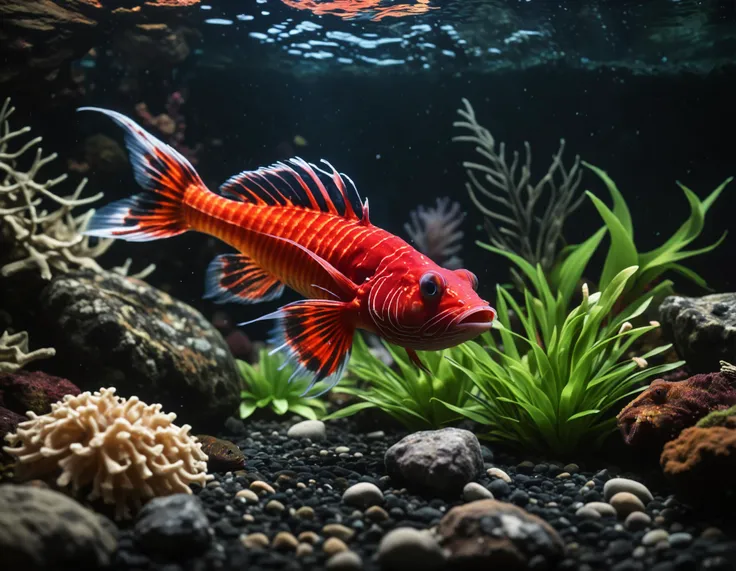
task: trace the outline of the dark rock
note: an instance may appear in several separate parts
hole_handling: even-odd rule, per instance
[[[550,567],[555,565],[564,555],[564,544],[557,532],[546,522],[516,506],[495,500],[481,500],[453,508],[440,522],[437,531],[441,539],[439,543],[451,553],[448,562],[452,568],[465,569],[502,569],[510,571],[527,569],[531,559],[541,555]]]
[[[495,497],[504,498],[511,493],[511,488],[505,481],[500,479],[496,479],[489,484],[488,488]]]
[[[387,450],[385,457],[386,470],[391,478],[421,490],[442,495],[460,494],[464,486],[475,478],[483,469],[483,460],[479,442],[476,436],[469,431],[452,428],[447,428],[442,430],[418,432],[407,436]]]
[[[0,406],[20,414],[24,414],[29,411],[42,415],[51,411],[51,404],[60,401],[66,394],[77,395],[81,392],[76,385],[65,379],[49,375],[39,371],[21,371],[10,373],[0,374]]]
[[[203,509],[201,501],[195,496],[184,494],[176,494],[166,497],[156,498],[147,503],[138,515],[134,530],[134,536],[141,549],[150,555],[156,555],[173,560],[197,555],[202,553],[209,547],[212,537],[207,516]]]
[[[720,293],[697,298],[674,296],[666,297],[660,306],[659,311],[664,335],[673,341],[678,355],[687,361],[688,368],[693,372],[708,373],[719,369],[719,362],[723,360],[732,363],[736,360],[736,293]]]
[[[95,390],[102,386],[115,386],[122,397],[135,395],[145,402],[161,403],[167,412],[176,412],[182,421],[206,430],[209,423],[219,427],[226,416],[234,411],[240,401],[240,377],[233,359],[220,334],[198,311],[141,281],[111,273],[98,274],[83,271],[57,276],[42,293],[41,302],[50,338],[58,356],[65,356],[60,365],[68,376],[75,379],[83,390]]]
[[[0,485],[0,556],[3,571],[46,571],[52,569],[94,569],[108,565],[117,545],[115,535],[110,531],[115,529],[113,524],[85,508],[75,501],[60,493],[51,490],[28,486]]]
[[[14,432],[18,424],[28,419],[28,418],[0,406],[0,442],[3,442],[5,435],[9,433]],[[1,448],[0,450],[0,456],[2,453]]]

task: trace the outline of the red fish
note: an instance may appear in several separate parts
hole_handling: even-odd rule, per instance
[[[145,192],[109,204],[94,214],[86,231],[88,235],[137,241],[172,237],[191,230],[217,237],[238,251],[216,257],[207,270],[205,297],[218,302],[255,303],[278,299],[287,285],[308,299],[285,305],[274,312],[242,325],[263,319],[274,319],[277,323],[271,340],[276,350],[284,350],[295,367],[294,377],[311,377],[308,393],[316,382],[325,381],[328,390],[337,383],[349,359],[355,330],[361,329],[378,334],[391,343],[404,347],[417,366],[424,367],[415,350],[438,350],[460,344],[490,329],[497,312],[476,293],[477,277],[468,270],[444,270],[400,238],[370,223],[367,199],[363,203],[352,180],[323,161],[328,171],[297,158],[238,174],[222,184],[219,194],[209,190],[186,158],[123,115],[109,110],[88,107],[79,109],[105,113],[124,129],[136,180]]]

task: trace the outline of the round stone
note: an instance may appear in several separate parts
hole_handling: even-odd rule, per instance
[[[288,429],[287,436],[294,438],[308,438],[314,441],[324,440],[326,437],[326,428],[324,422],[317,420],[306,420],[295,424]]]
[[[362,508],[382,504],[384,500],[383,492],[374,484],[367,482],[361,482],[348,488],[343,494],[342,500],[347,504]]]
[[[378,557],[382,567],[389,570],[404,571],[409,568],[416,568],[428,571],[442,568],[445,562],[444,553],[434,536],[428,531],[404,527],[394,529],[383,537],[378,547]]]
[[[651,525],[652,521],[651,517],[644,512],[638,511],[629,514],[625,519],[624,526],[631,531],[639,531],[645,529]]]
[[[340,552],[329,558],[326,565],[326,569],[329,571],[360,571],[363,567],[363,563],[361,558],[357,553],[348,550]]]
[[[627,492],[632,494],[639,498],[644,505],[653,500],[653,496],[646,486],[637,481],[625,478],[614,478],[607,481],[604,485],[604,497],[606,501],[610,501],[618,492]]]
[[[468,502],[483,499],[493,499],[493,494],[486,488],[480,484],[475,482],[471,482],[466,484],[463,490],[463,499]]]
[[[612,497],[610,499],[610,503],[613,507],[620,518],[624,518],[633,512],[644,511],[644,505],[640,499],[632,493],[623,491],[617,493]]]
[[[663,541],[667,541],[669,537],[669,533],[663,529],[655,529],[648,532],[643,536],[642,541],[643,546],[652,546],[657,544]]]

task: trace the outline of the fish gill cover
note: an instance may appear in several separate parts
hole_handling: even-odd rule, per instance
[[[728,2],[700,2],[693,0],[643,0],[572,2],[489,0],[257,0],[253,2],[205,2],[200,6],[203,34],[211,39],[201,57],[206,66],[259,65],[305,74],[344,71],[367,73],[386,68],[417,71],[458,72],[469,69],[488,71],[534,67],[559,62],[576,68],[625,67],[639,73],[690,71],[705,72],[729,62],[734,33],[723,16],[734,7]],[[245,61],[237,61],[232,51],[254,41],[264,48]]]

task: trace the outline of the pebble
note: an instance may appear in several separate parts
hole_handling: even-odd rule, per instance
[[[647,546],[652,546],[662,541],[667,541],[669,534],[666,530],[660,529],[655,529],[646,533],[643,537],[641,541],[642,545]]]
[[[285,510],[285,505],[277,500],[270,500],[266,505],[264,509],[266,512],[273,513],[280,513]]]
[[[273,540],[272,545],[274,549],[294,551],[298,547],[299,543],[297,539],[294,535],[289,532],[281,531],[276,534]]]
[[[493,494],[486,488],[480,484],[475,482],[471,482],[466,484],[463,490],[463,499],[468,502],[483,499],[493,499]]]
[[[268,537],[263,533],[258,532],[246,535],[241,537],[241,543],[246,547],[252,549],[264,549],[268,546],[270,542]]]
[[[605,500],[609,501],[617,494],[621,492],[627,492],[635,495],[644,505],[654,499],[648,488],[639,482],[625,478],[614,478],[607,481],[604,485],[603,491]]]
[[[258,503],[259,499],[256,493],[249,489],[243,489],[236,492],[236,497],[245,499],[247,503],[255,504]]]
[[[600,512],[592,508],[587,506],[583,506],[578,509],[575,514],[576,516],[581,517],[587,519],[601,519],[602,516]]]
[[[498,468],[494,467],[487,470],[487,476],[494,478],[498,478],[502,480],[507,483],[511,483],[512,481],[509,475],[504,471]]]
[[[323,551],[329,555],[333,555],[348,550],[348,548],[344,541],[336,537],[330,537],[324,542],[323,547]]]
[[[315,516],[315,513],[313,508],[309,506],[303,506],[298,508],[295,513],[296,517],[301,518],[299,519],[313,520]]]
[[[684,547],[690,544],[693,539],[692,535],[686,532],[678,532],[670,535],[669,538],[669,542],[672,547]]]
[[[293,438],[308,438],[314,441],[320,441],[326,439],[326,428],[324,422],[317,420],[307,420],[296,423],[287,430],[287,436]]]
[[[350,540],[354,535],[355,531],[341,524],[326,524],[322,529],[322,533],[327,536],[336,537],[346,542]]]
[[[501,479],[496,479],[490,483],[488,488],[491,493],[496,497],[500,498],[504,498],[511,493],[511,489],[508,483]]]
[[[314,550],[311,544],[307,543],[299,543],[296,549],[296,556],[300,558],[307,556],[312,554]]]
[[[594,501],[586,504],[585,507],[592,509],[598,512],[601,516],[606,517],[615,517],[617,514],[616,509],[611,505],[604,502],[600,502]]]
[[[336,554],[329,558],[326,564],[326,569],[330,571],[357,571],[363,568],[363,563],[361,557],[355,552],[348,550]]]
[[[416,568],[428,571],[443,568],[445,561],[444,553],[434,536],[428,531],[405,527],[399,527],[386,534],[381,540],[378,550],[378,559],[384,569],[403,571],[409,568]]]
[[[307,543],[314,545],[320,540],[319,536],[316,532],[312,531],[305,531],[298,534],[298,539],[300,542]]]
[[[563,472],[568,472],[569,474],[573,474],[578,473],[580,469],[578,465],[573,463],[569,464],[568,464],[563,467]]]
[[[368,508],[364,513],[365,517],[371,521],[375,522],[379,522],[386,521],[390,516],[382,507],[374,505]]]
[[[637,511],[644,511],[645,507],[641,500],[637,496],[629,492],[623,491],[617,493],[610,498],[609,502],[614,508],[620,518],[625,518],[630,514]]]
[[[347,453],[350,451],[350,448],[345,446],[339,446],[335,448],[335,452],[338,454],[342,454]]]
[[[361,482],[348,488],[343,494],[342,499],[347,504],[363,508],[383,503],[384,499],[383,492],[374,484],[367,482]]]
[[[625,520],[624,525],[628,530],[635,531],[639,531],[644,529],[650,526],[652,522],[651,517],[647,514],[638,510],[637,512],[633,512],[628,515]]]
[[[253,491],[260,496],[262,496],[268,493],[273,494],[275,493],[275,489],[269,484],[262,481],[258,480],[251,483],[249,487]]]

